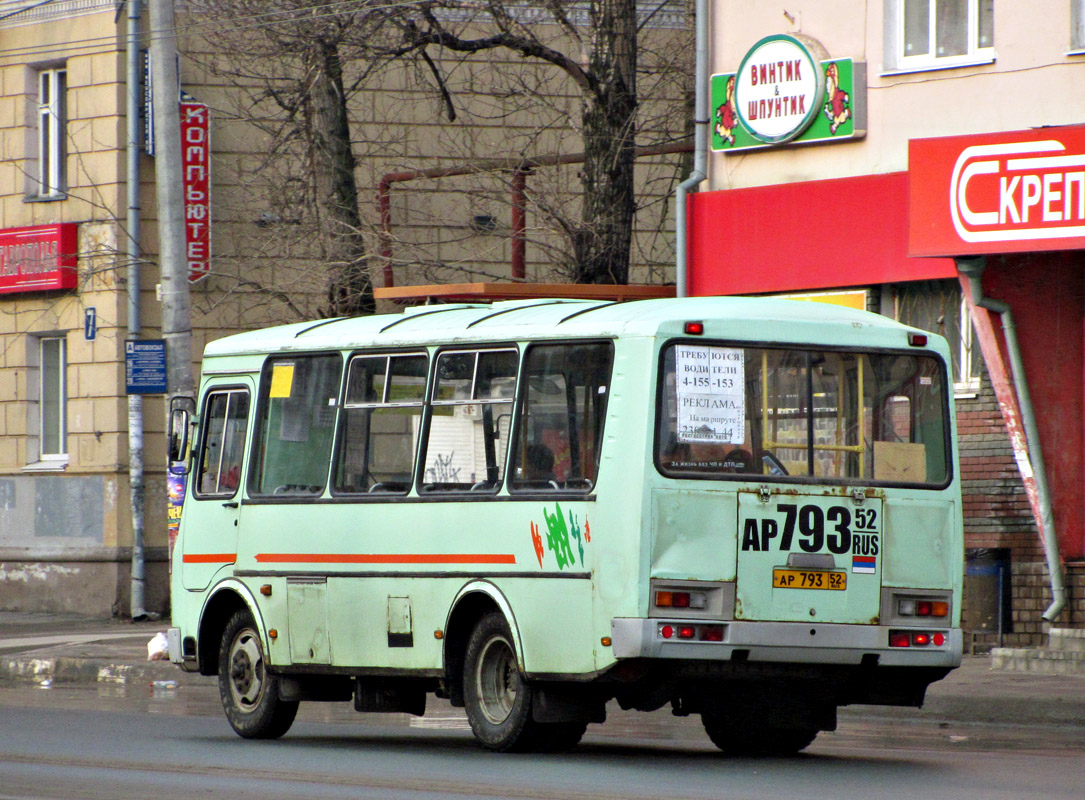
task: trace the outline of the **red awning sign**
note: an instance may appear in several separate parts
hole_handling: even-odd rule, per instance
[[[1085,126],[1079,126],[943,139],[917,140],[910,143],[910,251],[912,255],[946,255],[1047,250],[1085,249]]]

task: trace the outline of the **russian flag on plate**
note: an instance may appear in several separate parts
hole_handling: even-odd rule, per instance
[[[872,574],[876,572],[876,556],[871,556],[853,555],[852,573],[870,573]]]

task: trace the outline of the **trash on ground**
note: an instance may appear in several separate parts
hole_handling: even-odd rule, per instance
[[[158,632],[150,641],[147,646],[148,654],[148,661],[168,660],[168,640],[165,632]]]

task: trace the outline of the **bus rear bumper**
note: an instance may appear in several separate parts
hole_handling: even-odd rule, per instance
[[[787,663],[857,665],[870,655],[875,655],[879,666],[934,667],[952,668],[961,665],[963,637],[960,628],[930,628],[929,633],[941,633],[945,641],[940,645],[931,644],[903,647],[889,647],[890,626],[810,623],[733,621],[723,622],[673,621],[651,618],[614,618],[611,623],[612,653],[618,659],[635,658],[767,662]],[[678,638],[679,626],[693,626],[693,639]],[[711,636],[719,641],[702,641],[702,630],[713,627]],[[671,628],[670,636],[665,636],[667,626]],[[895,627],[891,630],[911,630]]]

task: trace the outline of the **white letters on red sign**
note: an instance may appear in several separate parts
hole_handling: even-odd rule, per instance
[[[966,242],[986,242],[1065,238],[1085,236],[1085,154],[1067,154],[1063,143],[1053,139],[1046,140],[970,146],[961,151],[952,172],[949,202],[953,224],[959,236]]]
[[[185,228],[185,249],[190,281],[195,282],[209,275],[211,246],[209,108],[202,103],[181,102],[182,175]]]

